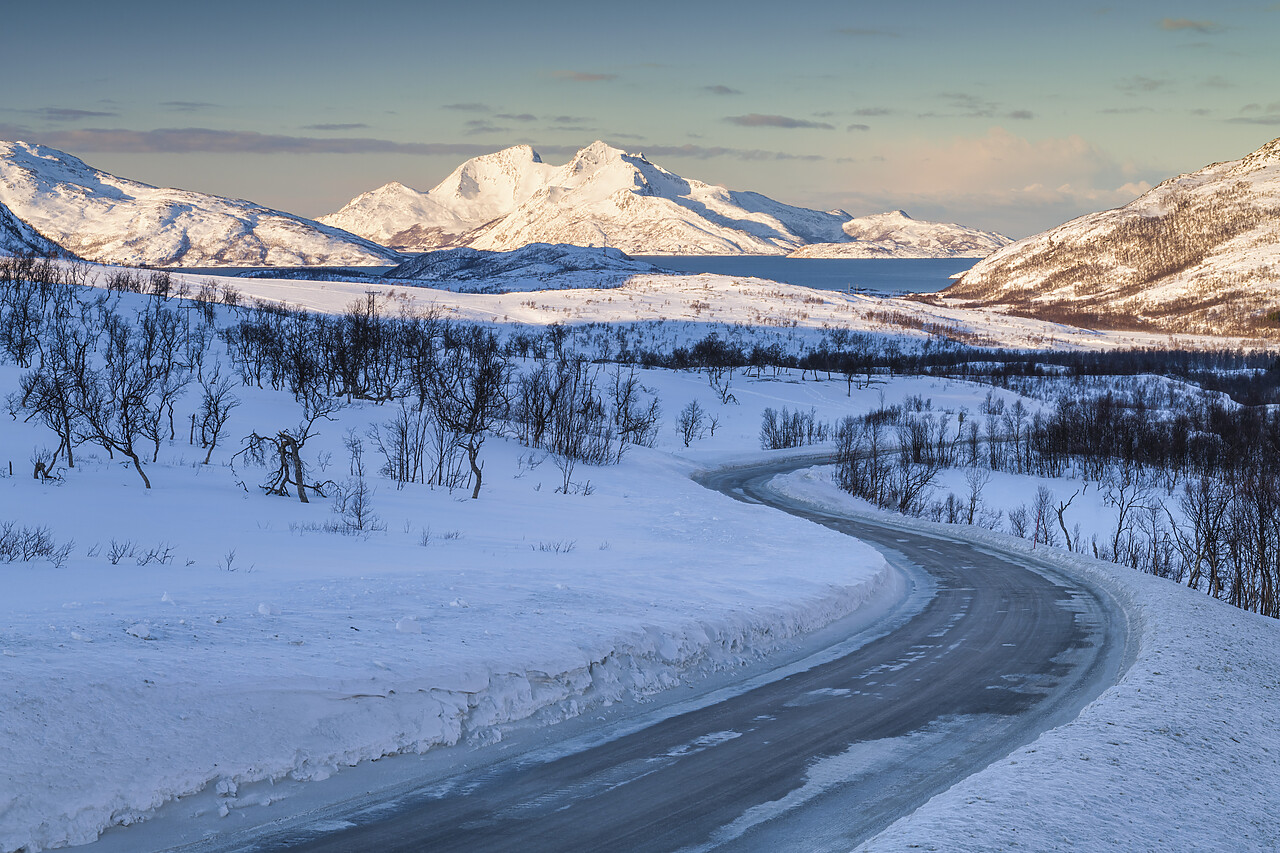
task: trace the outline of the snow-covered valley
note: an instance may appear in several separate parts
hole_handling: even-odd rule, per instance
[[[46,481],[29,474],[59,441],[53,430],[15,417],[0,424],[13,472],[0,481],[11,531],[44,531],[56,556],[8,563],[0,657],[9,684],[0,724],[6,783],[0,814],[0,849],[29,851],[91,840],[107,826],[142,821],[167,802],[171,814],[186,802],[213,823],[271,799],[269,780],[317,780],[379,756],[452,744],[481,749],[517,720],[548,724],[620,701],[640,701],[792,647],[806,635],[893,591],[880,555],[799,519],[709,493],[688,478],[697,469],[758,457],[764,409],[806,411],[826,423],[896,405],[957,413],[1019,402],[1014,392],[944,378],[867,376],[868,386],[795,369],[732,374],[718,389],[703,372],[654,368],[636,371],[643,393],[661,402],[653,446],[630,446],[619,465],[576,465],[505,434],[484,443],[482,492],[388,479],[369,430],[395,421],[397,404],[356,401],[320,421],[304,452],[315,479],[368,483],[364,521],[354,530],[331,490],[306,504],[258,488],[271,470],[233,457],[245,436],[292,429],[300,410],[292,394],[234,382],[235,407],[208,466],[192,417],[201,407],[199,384],[177,398],[174,434],[159,441],[148,490],[127,461],[86,443]],[[1277,840],[1264,816],[1279,806],[1273,788],[1250,798],[1217,797],[1213,821],[1189,828],[1176,822],[1185,798],[1213,799],[1228,773],[1273,779],[1280,734],[1263,710],[1278,680],[1276,623],[1165,580],[1064,552],[1048,552],[1051,561],[1111,590],[1125,602],[1136,647],[1128,674],[1074,722],[970,779],[871,842],[867,849],[900,849],[909,841],[954,849],[996,849],[1018,841],[1040,848],[1097,847],[1118,834],[1131,849],[1160,849],[1185,837],[1212,848],[1212,833],[1234,832],[1232,849],[1269,849]],[[213,308],[219,326],[251,314],[253,299],[340,316],[371,291],[385,316],[429,313],[533,336],[561,323],[573,339],[686,347],[715,329],[731,340],[810,348],[835,328],[861,330],[886,346],[914,347],[946,327],[955,338],[1095,349],[1169,340],[1124,336],[726,277],[640,276],[615,289],[483,295],[387,285],[173,276],[190,296],[165,303],[199,325],[196,292],[246,306]],[[986,493],[989,510],[1003,514],[1034,497],[1039,478],[1004,474]],[[811,501],[863,511],[819,469],[782,487]],[[1075,504],[1070,520],[1105,538],[1115,520],[1094,491]],[[939,529],[1016,550],[1031,545],[998,530]],[[233,373],[221,339],[211,338],[201,363]],[[130,317],[152,298],[110,293],[106,304]],[[965,488],[958,470],[938,480],[935,497]],[[6,394],[17,391],[25,370],[0,365]],[[1147,801],[1141,810],[1124,807],[1135,790]],[[703,419],[690,430],[687,414],[695,401]],[[1079,484],[1048,483],[1063,499]]]

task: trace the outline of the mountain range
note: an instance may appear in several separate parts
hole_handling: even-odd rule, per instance
[[[1247,335],[1280,327],[1280,146],[1280,138],[1239,160],[1221,162],[1165,181],[1123,207],[1082,216],[1048,231],[1010,244],[979,262],[941,295],[962,306],[993,306],[1009,312],[1086,326],[1142,328],[1184,333]]]
[[[398,253],[376,243],[319,223],[248,202],[178,189],[159,188],[106,173],[56,149],[20,142],[0,142],[0,204],[39,236],[89,261],[157,266],[340,265],[389,265],[403,260]]]
[[[645,159],[598,141],[580,150],[565,166],[550,166],[529,146],[517,146],[469,160],[431,190],[424,193],[394,182],[359,196],[338,211],[318,220],[398,249],[416,252],[456,245],[501,252],[537,242],[615,247],[629,254],[654,255],[709,254],[787,254],[804,247],[822,246],[811,257],[973,257],[1010,242],[1002,236],[957,226],[913,221],[900,211],[856,220],[843,210],[819,211],[784,204],[757,193],[733,191],[677,175]]]

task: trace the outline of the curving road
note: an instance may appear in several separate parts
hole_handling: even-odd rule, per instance
[[[918,613],[886,622],[885,632],[857,648],[806,667],[796,667],[727,699],[555,757],[529,753],[375,805],[324,814],[322,821],[285,828],[226,849],[264,851],[537,851],[848,850],[937,793],[1070,717],[1118,676],[1125,640],[1124,618],[1107,596],[1012,554],[895,527],[890,522],[845,518],[791,503],[765,488],[774,474],[815,463],[793,460],[703,474],[702,484],[743,500],[764,503],[857,537],[880,548],[916,591]]]

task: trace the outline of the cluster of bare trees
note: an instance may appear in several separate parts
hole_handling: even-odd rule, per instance
[[[879,506],[940,521],[997,527],[1001,515],[985,504],[982,496],[994,470],[1046,478],[1074,477],[1086,484],[1064,498],[1041,485],[1033,502],[1007,509],[1007,531],[1032,541],[1086,553],[1182,583],[1247,610],[1280,618],[1280,415],[1267,407],[1236,406],[1209,396],[1173,411],[1147,407],[1143,392],[1128,396],[1096,391],[1063,394],[1052,408],[1033,412],[1017,401],[1010,405],[989,396],[978,415],[950,417],[919,404],[882,409],[860,418],[846,418],[837,429],[837,480],[844,489]],[[1108,530],[1086,537],[1071,519],[1072,502],[1091,486],[1097,489],[1114,520]],[[968,493],[930,502],[930,488],[943,468],[964,468]]]
[[[175,406],[191,382],[202,379],[203,361],[212,332],[202,323],[156,299],[131,316],[121,312],[108,296],[82,301],[76,267],[19,259],[6,266],[4,286],[0,288],[0,353],[28,371],[22,376],[19,390],[8,397],[10,412],[46,425],[60,441],[52,452],[39,454],[33,462],[35,476],[48,477],[61,464],[74,468],[76,448],[87,443],[104,449],[112,459],[118,454],[130,462],[147,488],[151,486],[143,460],[156,461],[163,441],[176,437]],[[221,431],[221,410],[234,403],[230,395],[224,393],[208,419],[204,435],[212,441]]]

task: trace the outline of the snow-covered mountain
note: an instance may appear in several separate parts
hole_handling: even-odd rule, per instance
[[[512,211],[547,183],[556,168],[543,162],[537,152],[525,144],[467,160],[430,192],[420,192],[395,181],[358,196],[337,212],[318,218],[320,222],[343,229],[391,247],[415,251],[457,245],[463,235]]]
[[[656,274],[664,271],[654,265],[633,259],[615,248],[587,248],[570,245],[533,243],[511,251],[492,251],[463,247],[441,250],[420,255],[383,274],[390,279],[441,280],[458,281],[487,279],[500,276],[553,276],[576,272],[621,274],[627,276],[638,274]]]
[[[995,232],[984,231],[956,224],[915,220],[901,210],[897,210],[853,219],[843,224],[842,231],[850,238],[849,242],[811,244],[791,252],[788,257],[799,258],[982,258],[1011,243],[1011,239]]]
[[[578,152],[566,166],[549,166],[529,146],[519,146],[468,161],[433,190],[423,193],[393,183],[356,198],[341,210],[319,220],[398,248],[422,250],[445,245],[465,245],[484,250],[509,250],[537,242],[613,247],[632,254],[781,254],[812,242],[838,242],[850,239],[841,228],[851,218],[843,211],[823,212],[786,205],[755,193],[732,191],[675,175],[637,154],[630,154],[598,141]]]
[[[385,247],[327,225],[244,201],[176,189],[159,188],[111,175],[56,149],[20,142],[0,142],[0,202],[43,236],[90,261],[162,266],[317,265],[382,265],[399,262],[403,258]]]
[[[44,256],[55,254],[65,254],[60,247],[40,234],[16,216],[2,203],[0,203],[0,255],[33,254]]]
[[[973,304],[997,306],[1014,313],[1098,327],[1141,327],[1188,333],[1251,334],[1275,329],[1280,297],[1280,143],[1279,138],[1240,160],[1219,163],[1167,180],[1124,207],[1083,216],[1058,227],[1014,243],[982,260],[942,295]]]

